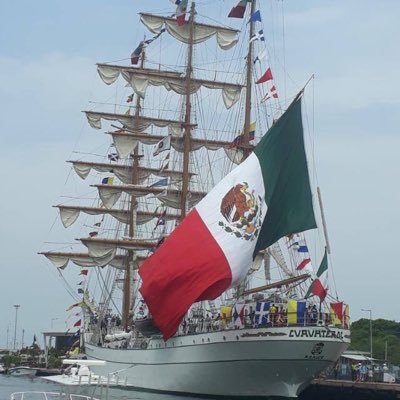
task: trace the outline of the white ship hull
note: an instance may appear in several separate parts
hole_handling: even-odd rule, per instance
[[[116,373],[121,384],[137,388],[168,392],[208,395],[241,396],[273,396],[294,397],[316,376],[329,365],[335,362],[350,342],[349,330],[323,327],[282,327],[280,328],[267,328],[230,330],[175,337],[165,342],[159,338],[149,340],[147,349],[123,349],[99,347],[86,342],[86,353],[89,359],[101,359],[106,361],[106,366],[100,369],[92,368],[97,373],[103,375]]]

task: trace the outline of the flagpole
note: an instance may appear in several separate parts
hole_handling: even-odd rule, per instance
[[[317,187],[317,192],[320,210],[323,228],[324,235],[326,244],[326,250],[328,254],[331,254],[330,246],[329,241],[327,228],[325,218],[323,205],[322,200],[321,192],[319,187]]]
[[[250,19],[249,38],[249,43],[247,56],[246,71],[246,86],[245,109],[245,117],[243,129],[243,139],[237,147],[243,151],[243,156],[241,162],[243,162],[249,155],[251,151],[249,143],[249,136],[251,120],[251,112],[252,90],[252,83],[253,61],[253,41],[251,40],[254,35],[255,26],[255,22]],[[236,297],[239,298],[239,297],[246,286],[246,279],[241,285],[237,286]],[[254,14],[256,5],[256,0],[251,0],[251,5],[250,18]]]
[[[130,311],[132,300],[132,286],[131,282],[132,280],[133,268],[132,266],[134,258],[134,254],[132,250],[128,250],[128,254],[125,272],[123,290],[122,319],[122,325],[126,333],[130,325]],[[135,233],[136,211],[136,200],[134,196],[131,196],[129,208],[129,237],[133,238]],[[141,156],[139,154],[139,146],[136,146],[133,152],[131,183],[135,184],[138,180],[139,160]],[[137,96],[136,101],[136,105],[134,119],[134,131],[137,127],[141,111],[140,96]],[[143,49],[141,59],[140,68],[143,69],[145,61],[145,52]]]
[[[184,147],[183,151],[182,180],[182,189],[180,203],[181,215],[180,220],[184,219],[186,215],[188,190],[189,190],[189,167],[190,155],[191,133],[191,119],[192,103],[191,105],[192,86],[191,88],[193,69],[193,46],[194,30],[195,8],[195,2],[192,2],[191,5],[188,24],[189,32],[188,50],[187,57],[185,91],[185,114],[183,147]]]
[[[250,153],[249,142],[249,135],[251,119],[252,85],[253,59],[253,41],[251,40],[254,35],[255,25],[254,21],[250,20],[249,39],[249,45],[247,57],[246,85],[245,112],[245,118],[243,130],[243,141],[242,145],[243,153],[243,160],[247,158]],[[256,6],[256,0],[251,0],[251,9],[250,16],[254,14]]]
[[[306,87],[310,82],[310,81],[316,77],[314,76],[316,75],[312,74],[305,84],[301,90],[302,93]]]

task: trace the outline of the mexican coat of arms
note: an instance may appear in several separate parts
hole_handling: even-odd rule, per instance
[[[249,186],[247,182],[243,182],[235,185],[225,194],[221,202],[220,211],[225,220],[217,222],[226,232],[231,233],[237,237],[246,240],[251,240],[257,239],[262,223],[261,197],[255,194],[254,190],[250,191]]]

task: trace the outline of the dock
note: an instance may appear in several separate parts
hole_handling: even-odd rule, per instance
[[[321,379],[314,379],[310,385],[299,395],[299,400],[354,400],[396,400],[400,399],[400,384],[379,382],[356,382],[348,380]]]

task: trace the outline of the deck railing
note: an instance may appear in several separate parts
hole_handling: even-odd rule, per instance
[[[330,313],[319,313],[312,315],[307,312],[303,314],[282,312],[278,312],[273,314],[265,313],[265,314],[254,312],[254,314],[245,315],[243,320],[235,322],[232,317],[224,317],[218,316],[215,318],[208,317],[191,319],[185,319],[181,324],[179,328],[178,335],[184,335],[198,333],[202,333],[230,329],[257,329],[262,327],[309,326],[323,326],[336,327],[346,329],[349,327],[346,321],[338,322],[331,319]]]
[[[227,316],[218,314],[216,317],[204,316],[206,317],[185,318],[180,325],[175,336],[182,336],[227,330],[242,329],[277,328],[286,327],[309,327],[313,326],[322,327],[333,327],[345,329],[349,329],[349,322],[347,317],[341,321],[330,313],[314,312],[307,311],[303,313],[282,311],[271,313],[267,311],[254,311],[245,315],[242,319],[235,320],[231,315]],[[96,332],[96,343],[107,347],[110,343],[104,340],[106,333],[111,334],[121,328],[109,326],[107,330],[100,333],[97,326],[92,326],[93,330],[89,325],[89,331]],[[143,348],[143,336],[133,335],[132,339],[116,341],[121,348]],[[99,340],[101,336],[102,340]]]

